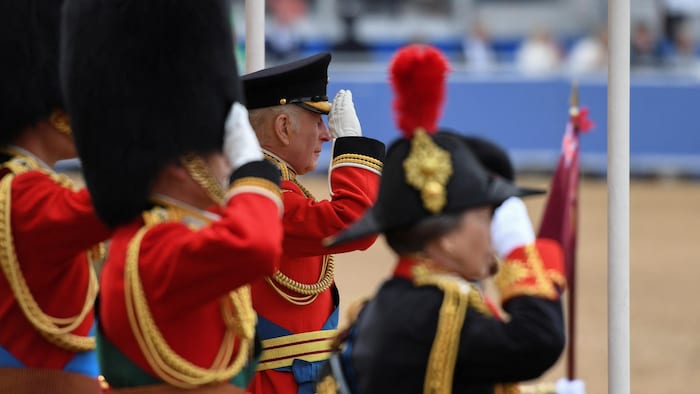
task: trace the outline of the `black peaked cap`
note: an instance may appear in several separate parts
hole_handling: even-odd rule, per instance
[[[327,94],[328,72],[328,67],[331,60],[331,53],[325,52],[288,63],[272,67],[242,76],[243,85],[248,109],[254,109],[294,103],[300,104],[310,110],[321,113],[328,113],[330,107]]]

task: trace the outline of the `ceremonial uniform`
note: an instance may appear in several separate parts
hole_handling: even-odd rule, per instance
[[[3,279],[0,288],[0,320],[4,321],[0,328],[0,381],[10,374],[9,368],[22,368],[59,370],[91,377],[95,385],[98,372],[95,350],[93,305],[99,287],[91,261],[101,257],[102,242],[110,233],[95,214],[87,189],[75,190],[67,177],[56,173],[29,152],[16,148],[5,148],[6,160],[0,167],[0,215],[4,224],[0,230],[0,244]],[[25,380],[23,384],[34,385],[30,390],[41,392],[40,377],[34,383]],[[17,386],[6,386],[2,383],[0,387],[17,390]]]
[[[399,112],[398,123],[405,135],[389,147],[378,199],[361,220],[329,241],[332,247],[381,231],[398,257],[393,276],[382,284],[376,295],[362,306],[356,320],[337,337],[337,348],[318,377],[317,393],[436,393],[519,393],[516,382],[538,377],[556,362],[565,345],[565,339],[560,294],[564,288],[562,252],[558,244],[549,240],[525,241],[519,228],[506,241],[491,241],[493,209],[519,197],[536,194],[537,190],[519,188],[493,173],[508,172],[511,163],[504,162],[500,151],[479,140],[464,140],[449,132],[435,131],[435,105],[439,105],[444,74],[448,68],[443,56],[433,47],[409,46],[399,51],[392,62],[392,80],[398,96],[394,106]],[[473,282],[486,278],[494,267],[491,253],[504,245],[514,245],[503,258],[496,281],[503,307],[509,316],[505,321],[494,314]],[[527,212],[513,203],[505,209],[516,209],[514,218],[527,217]],[[432,97],[437,104],[416,103],[416,97]],[[491,167],[491,174],[484,167],[484,162]]]
[[[503,264],[497,282],[504,297],[503,306],[509,317],[507,322],[495,317],[484,301],[478,288],[458,277],[433,270],[425,261],[404,257],[397,262],[393,277],[384,283],[372,300],[366,304],[350,331],[343,353],[335,356],[350,393],[422,393],[427,385],[437,393],[518,393],[517,382],[537,378],[557,361],[565,344],[562,310],[559,298],[560,287],[551,279],[563,280],[561,251],[557,244],[548,240],[541,240],[536,243],[513,251]],[[319,385],[333,385],[330,380],[321,379]]]
[[[0,212],[0,391],[16,394],[69,393],[99,393],[98,369],[94,335],[95,321],[93,308],[99,285],[92,264],[101,258],[105,247],[101,244],[111,233],[97,217],[87,190],[76,188],[68,177],[53,171],[54,161],[75,157],[75,149],[59,88],[58,56],[60,12],[63,1],[10,0],[0,3],[0,51],[4,54],[0,66]]]
[[[359,136],[346,136],[334,139],[328,177],[331,196],[329,200],[318,200],[299,182],[295,168],[271,150],[265,150],[266,158],[277,166],[281,172],[284,209],[283,225],[284,229],[283,254],[278,271],[264,280],[253,283],[252,294],[254,307],[259,316],[258,333],[262,340],[263,351],[257,373],[249,389],[255,393],[312,393],[314,381],[322,361],[327,359],[330,353],[330,343],[336,332],[338,321],[338,292],[334,282],[334,263],[332,254],[365,249],[372,245],[376,238],[372,236],[335,248],[324,248],[322,240],[342,230],[360,218],[376,197],[384,154],[384,145],[376,140]],[[320,54],[305,59],[244,76],[243,81],[249,110],[288,103],[298,103],[305,109],[319,113],[328,113],[330,107],[326,95],[327,69],[331,54]]]
[[[225,208],[216,213],[200,210],[164,197],[154,197],[155,206],[128,225],[120,227],[113,236],[109,256],[102,274],[101,329],[99,338],[101,371],[112,388],[148,386],[165,382],[182,388],[196,388],[199,381],[228,381],[236,387],[245,388],[254,371],[254,349],[255,313],[252,308],[249,287],[245,285],[253,280],[274,272],[281,252],[279,241],[281,234],[277,202],[263,194],[250,191],[266,178],[244,178],[239,187],[248,190],[232,197]],[[269,180],[271,194],[277,186]],[[271,167],[263,171],[276,176]],[[147,343],[149,351],[145,353],[142,343]],[[181,364],[171,361],[182,357]],[[263,162],[250,164],[262,167]],[[155,344],[168,344],[160,348]]]
[[[242,394],[255,370],[259,349],[255,336],[256,315],[252,307],[249,283],[277,271],[282,244],[282,203],[278,170],[265,160],[244,106],[233,47],[228,0],[173,0],[163,1],[121,0],[70,0],[64,9],[64,61],[62,71],[68,105],[87,184],[101,218],[115,229],[101,279],[98,342],[99,363],[111,393],[167,394],[184,392]]]

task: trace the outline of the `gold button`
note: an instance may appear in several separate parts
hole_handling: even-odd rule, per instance
[[[280,104],[280,105],[284,105],[286,104],[286,100],[287,99],[283,98],[279,100]]]

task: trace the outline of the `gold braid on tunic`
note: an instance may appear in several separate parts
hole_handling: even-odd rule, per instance
[[[306,284],[294,280],[278,270],[272,277],[265,278],[267,283],[282,297],[291,303],[297,305],[307,305],[313,302],[320,294],[329,289],[333,282],[334,278],[334,260],[332,255],[324,255],[321,272],[318,281],[312,284]],[[306,197],[315,199],[311,192],[296,179],[297,173],[283,161],[267,152],[264,152],[265,158],[277,166],[280,170],[282,180],[290,181],[297,185]],[[302,296],[293,296],[286,293],[280,286],[299,294]]]
[[[217,205],[223,205],[225,201],[225,191],[223,186],[212,176],[209,168],[203,158],[198,155],[190,154],[181,159],[182,164],[195,182],[205,191],[210,199]]]
[[[78,315],[63,318],[51,316],[43,312],[34,298],[24,277],[14,247],[11,222],[11,185],[15,176],[27,171],[36,170],[44,173],[61,186],[73,189],[73,184],[67,176],[55,173],[50,169],[42,165],[34,158],[15,149],[8,147],[3,147],[0,151],[14,157],[2,164],[1,168],[6,168],[11,172],[4,176],[0,182],[0,265],[20,308],[25,316],[35,329],[49,342],[63,349],[74,352],[83,352],[95,349],[95,338],[77,335],[70,333],[81,324],[92,309],[98,292],[99,286],[91,259],[103,259],[104,245],[100,244],[87,252],[89,268],[89,276],[84,303]]]
[[[473,285],[447,274],[438,272],[428,267],[428,264],[418,264],[413,269],[414,283],[418,286],[436,286],[443,291],[444,297],[439,313],[437,329],[428,361],[423,392],[425,394],[448,394],[452,392],[455,366],[459,349],[459,344],[461,333],[468,308],[471,307],[488,316],[494,316],[486,305],[479,290]],[[507,393],[517,393],[517,385],[507,384],[509,385],[499,385],[499,389],[508,388]]]
[[[141,241],[148,231],[154,226],[167,221],[183,221],[194,231],[210,222],[210,218],[193,211],[154,199],[156,203],[165,207],[156,207],[143,214],[145,226],[140,229],[129,243],[127,250],[124,283],[127,314],[132,331],[145,358],[158,377],[170,385],[185,389],[191,389],[210,384],[228,381],[242,370],[248,361],[252,350],[257,317],[252,307],[250,288],[247,284],[231,292],[221,300],[221,313],[226,329],[218,352],[210,368],[202,368],[190,362],[175,352],[166,341],[156,323],[150,310],[139,274],[139,256]],[[233,357],[236,336],[240,340],[237,354]]]

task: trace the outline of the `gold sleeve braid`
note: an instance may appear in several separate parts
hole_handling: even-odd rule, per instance
[[[383,162],[377,159],[370,156],[359,154],[352,154],[348,153],[339,155],[332,160],[331,167],[332,168],[339,166],[350,164],[351,165],[357,165],[369,168],[377,172],[381,173],[383,166]]]
[[[89,280],[84,303],[80,312],[74,316],[63,318],[50,316],[43,312],[33,296],[21,272],[14,247],[11,228],[11,184],[15,174],[7,174],[0,182],[0,254],[0,264],[14,294],[18,304],[25,316],[41,335],[56,346],[74,352],[82,352],[95,349],[95,338],[71,334],[71,332],[81,324],[92,309],[99,287],[94,268],[90,265]]]
[[[558,294],[552,281],[555,272],[548,272],[545,268],[542,258],[534,243],[523,247],[523,256],[517,257],[511,257],[503,262],[499,271],[495,278],[495,283],[499,290],[501,295],[502,303],[514,297],[522,295],[535,296],[550,299],[556,299]],[[558,275],[560,280],[565,281],[561,275]]]
[[[169,345],[160,331],[151,313],[140,278],[138,266],[141,241],[153,224],[142,227],[130,242],[127,249],[125,276],[125,298],[129,322],[140,349],[158,377],[170,385],[185,389],[190,389],[209,384],[227,381],[240,372],[247,362],[252,348],[256,321],[257,317],[253,309],[249,286],[244,286],[230,293],[228,297],[223,297],[221,306],[222,316],[226,329],[220,348],[210,368],[203,368],[193,364],[176,353]],[[232,359],[236,336],[240,339],[238,353]],[[151,219],[161,219],[165,216],[151,215]]]
[[[283,211],[282,194],[281,190],[277,184],[267,179],[255,177],[244,177],[235,180],[230,186],[226,194],[227,200],[240,193],[249,192],[256,193],[267,197],[273,200],[277,204],[281,213]]]

